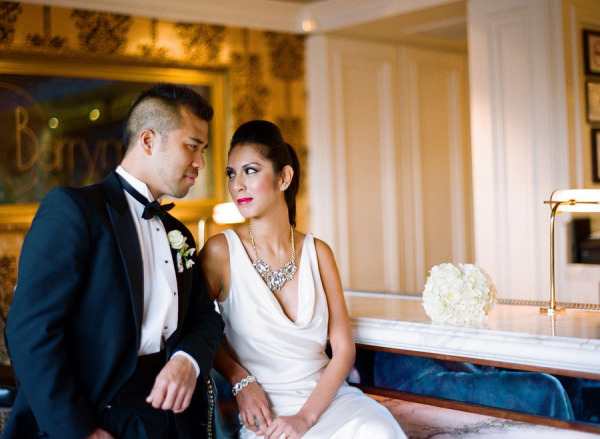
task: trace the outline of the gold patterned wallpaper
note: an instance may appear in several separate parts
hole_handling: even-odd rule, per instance
[[[38,54],[51,55],[54,59],[79,57],[104,62],[114,61],[202,69],[219,69],[227,72],[229,80],[233,128],[248,120],[259,118],[271,120],[279,125],[287,141],[294,146],[300,157],[303,181],[298,202],[299,227],[304,230],[308,224],[308,206],[306,194],[306,176],[307,156],[305,112],[304,40],[301,36],[198,23],[176,23],[147,18],[13,2],[0,1],[0,54],[34,56]]]

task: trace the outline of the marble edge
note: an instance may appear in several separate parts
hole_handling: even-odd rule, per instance
[[[427,323],[405,322],[353,317],[351,323],[356,343],[380,347],[470,358],[589,373],[600,373],[600,340],[576,339],[519,333],[509,333],[484,329],[451,327]]]
[[[396,293],[391,292],[391,293],[371,291],[345,290],[344,291],[344,296],[359,297],[379,298],[396,299],[400,299],[422,301],[422,295],[411,295]]]

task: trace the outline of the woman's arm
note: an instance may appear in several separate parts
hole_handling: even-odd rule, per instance
[[[225,286],[225,282],[228,289],[230,268],[229,265],[229,251],[226,237],[222,234],[218,234],[208,239],[199,254],[200,265],[202,269],[207,290],[209,296],[212,301],[218,299],[222,302],[227,297],[220,297],[223,291],[226,291]]]
[[[235,396],[242,422],[249,429],[255,432],[260,436],[264,434],[267,427],[271,424],[273,420],[267,396],[258,382],[250,382],[247,386],[243,387]],[[225,348],[221,348],[215,359],[215,369],[225,377],[233,387],[237,383],[247,377],[251,374],[246,370],[229,355]],[[227,345],[225,339],[223,345]]]
[[[201,267],[204,273],[207,290],[211,300],[225,301],[229,290],[230,274],[229,253],[227,241],[224,235],[220,234],[209,238],[199,255]],[[257,382],[252,382],[237,393],[236,399],[242,420],[246,427],[260,435],[264,434],[264,430],[272,421],[270,408],[266,394]],[[215,357],[214,364],[215,369],[227,379],[232,386],[251,374],[232,358],[224,348],[227,344],[225,339],[223,345]]]
[[[265,439],[277,439],[284,432],[288,439],[295,439],[300,437],[314,425],[329,405],[348,375],[354,363],[355,355],[355,347],[350,325],[350,321],[343,294],[341,281],[333,253],[327,244],[316,239],[315,244],[322,283],[326,294],[329,314],[329,324],[328,331],[332,352],[332,359],[326,367],[316,387],[299,412],[293,416],[276,418],[267,430]]]

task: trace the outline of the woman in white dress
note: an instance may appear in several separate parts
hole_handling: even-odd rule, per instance
[[[331,249],[324,242],[295,230],[295,199],[299,185],[299,168],[297,156],[291,147],[284,142],[278,127],[268,121],[251,121],[240,126],[232,138],[227,168],[229,191],[241,214],[251,220],[248,224],[212,237],[206,243],[200,255],[209,293],[217,301],[226,325],[224,346],[215,359],[215,368],[232,384],[243,424],[239,438],[294,439],[298,438],[327,439],[331,438],[394,439],[406,437],[386,408],[344,382],[354,362],[355,348],[339,275]],[[325,353],[328,336],[332,351],[331,361]]]

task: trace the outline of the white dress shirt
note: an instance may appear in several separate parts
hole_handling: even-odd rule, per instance
[[[142,257],[143,269],[144,303],[140,345],[138,355],[144,355],[159,352],[164,346],[166,341],[177,328],[178,318],[178,289],[174,263],[165,228],[160,218],[156,216],[148,220],[142,218],[144,206],[126,191],[124,191],[131,212],[139,243]],[[119,165],[116,172],[121,176],[142,195],[147,198],[151,203],[154,199],[146,184],[131,175]],[[193,357],[182,351],[177,351],[173,355],[183,355],[192,361],[198,377],[200,371],[199,366]]]

